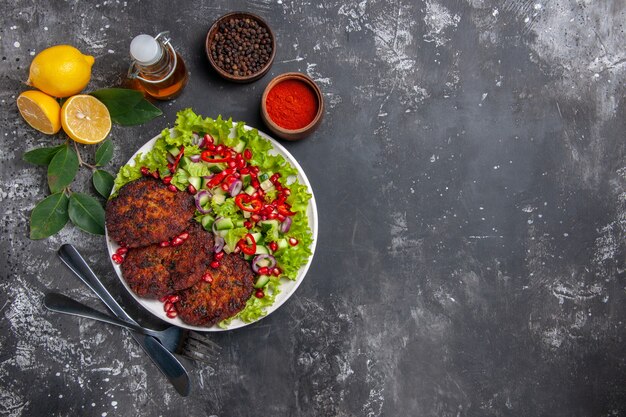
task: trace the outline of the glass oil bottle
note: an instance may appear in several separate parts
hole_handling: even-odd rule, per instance
[[[169,100],[178,96],[187,83],[188,79],[188,73],[183,58],[174,50],[168,32],[163,32],[154,37],[144,34],[136,36],[130,44],[130,55],[133,60],[128,71],[128,78],[138,82],[134,83],[148,95],[159,100]]]

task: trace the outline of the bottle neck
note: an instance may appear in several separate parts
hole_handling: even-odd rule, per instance
[[[135,63],[136,68],[138,71],[140,76],[151,81],[163,80],[171,76],[173,68],[175,64],[175,58],[171,48],[159,42],[161,57],[153,64],[145,66],[137,63]]]

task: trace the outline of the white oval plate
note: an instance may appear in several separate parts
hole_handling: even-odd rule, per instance
[[[312,262],[316,246],[318,230],[318,217],[315,199],[311,185],[302,168],[295,159],[282,145],[265,133],[259,131],[259,134],[273,145],[273,149],[268,152],[282,155],[298,172],[297,178],[301,184],[305,184],[312,196],[307,209],[309,224],[312,233],[311,254],[306,264],[301,267],[295,281],[281,279],[280,293],[276,298],[274,304],[266,309],[266,315],[254,322],[258,321],[275,311],[291,297],[303,280]],[[132,291],[123,277],[120,266],[111,261],[117,275],[124,286],[137,302],[155,316],[173,325],[192,330],[214,332],[237,329],[253,323],[246,323],[238,319],[233,319],[225,330],[217,326],[207,327],[193,326],[185,323],[179,318],[169,319],[163,309],[163,304],[157,300],[139,297]],[[134,159],[138,153],[146,153],[151,150],[160,135],[153,138],[141,147],[131,158],[127,163],[134,166]],[[109,255],[109,260],[119,246],[109,238],[107,230],[106,238]],[[250,130],[253,128],[246,125],[245,130]]]

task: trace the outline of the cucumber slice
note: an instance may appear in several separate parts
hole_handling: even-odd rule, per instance
[[[244,189],[249,186],[251,181],[251,177],[250,174],[244,174],[242,175],[241,175],[240,179],[242,182]]]
[[[245,149],[246,143],[240,140],[239,140],[237,144],[231,147],[238,153],[241,153]]]
[[[268,180],[270,177],[267,173],[263,173],[259,175],[258,176],[258,180],[261,182]]]
[[[216,194],[212,196],[212,200],[215,204],[219,205],[223,204],[226,198],[226,196],[222,194]]]
[[[201,190],[202,182],[202,178],[200,177],[189,177],[188,179],[189,183],[194,186],[196,190]]]
[[[274,184],[268,179],[267,179],[262,182],[261,181],[260,187],[265,191],[267,191],[273,188],[274,188]]]
[[[264,254],[270,254],[269,249],[266,247],[262,245],[258,245],[257,243],[255,254],[257,255]]]
[[[254,284],[254,288],[261,288],[268,284],[269,280],[270,282],[270,277],[266,275],[260,275],[257,279],[256,283]]]
[[[212,230],[212,226],[215,220],[214,217],[208,214],[206,215],[204,215],[201,220],[201,223],[205,230],[210,231]]]
[[[180,153],[180,149],[177,147],[172,147],[168,149],[168,151],[172,156],[176,157]]]
[[[262,236],[261,233],[257,232],[253,232],[255,233],[251,233],[256,243],[260,242],[262,240]]]
[[[264,232],[268,232],[272,227],[272,226],[277,227],[279,226],[279,221],[277,220],[262,220],[257,223],[261,226],[261,230]]]
[[[244,190],[245,193],[249,195],[253,195],[256,191],[255,187],[249,186]]]
[[[285,249],[289,247],[289,245],[287,239],[282,238],[277,241],[278,246],[278,250]]]
[[[227,230],[229,229],[233,229],[234,225],[231,219],[229,218],[222,218],[215,221],[215,229],[219,231]]]

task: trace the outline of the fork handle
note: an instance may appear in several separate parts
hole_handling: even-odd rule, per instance
[[[144,334],[149,334],[146,330],[141,327],[101,312],[79,302],[60,293],[50,292],[45,295],[44,302],[45,307],[52,311],[96,320],[131,330]]]
[[[138,325],[138,323],[129,316],[108,291],[73,245],[69,244],[63,244],[58,251],[59,258],[89,287],[90,287],[115,315],[122,318],[132,324]]]

